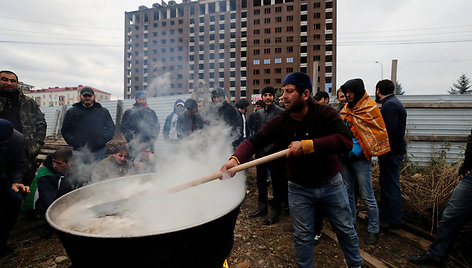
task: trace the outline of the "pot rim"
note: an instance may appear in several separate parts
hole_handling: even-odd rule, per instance
[[[63,195],[55,200],[48,208],[45,215],[48,223],[55,229],[59,231],[73,235],[84,237],[105,238],[111,238],[109,239],[118,238],[136,238],[157,235],[166,234],[184,230],[188,229],[205,224],[212,221],[222,217],[237,208],[241,204],[244,199],[246,190],[244,188],[244,194],[238,200],[231,208],[226,210],[211,217],[206,218],[201,221],[176,228],[170,228],[162,230],[156,231],[151,232],[151,231],[140,233],[135,235],[131,235],[101,234],[91,233],[76,231],[66,228],[56,223],[52,220],[50,215],[52,210],[65,199],[69,196],[77,194],[77,192],[81,191],[85,191],[91,187],[95,187],[99,184],[110,183],[113,181],[122,180],[126,178],[136,177],[140,177],[143,175],[147,175],[158,174],[156,173],[150,173],[146,174],[142,174],[129,176],[110,179],[81,187]],[[239,179],[235,177],[230,179]],[[203,185],[199,185],[194,187],[199,187]],[[220,179],[218,182],[222,182]]]

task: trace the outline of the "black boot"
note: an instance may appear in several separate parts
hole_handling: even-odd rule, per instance
[[[423,265],[441,266],[443,265],[443,261],[436,259],[431,256],[427,254],[427,252],[422,253],[424,254],[418,255],[413,255],[408,257],[408,260],[414,264]]]
[[[259,217],[267,215],[267,207],[261,207],[263,208],[259,208],[255,211],[249,214],[249,217]]]
[[[279,221],[281,212],[279,211],[281,210],[276,210],[272,209],[269,218],[268,218],[262,223],[265,225],[270,225],[274,224]]]

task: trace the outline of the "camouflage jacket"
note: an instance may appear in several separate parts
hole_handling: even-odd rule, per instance
[[[25,136],[26,144],[26,155],[27,159],[34,158],[39,152],[44,143],[44,141],[46,134],[46,123],[44,115],[40,110],[39,106],[34,99],[26,96],[20,91],[19,96],[20,107],[19,109],[21,125],[23,130],[23,135]],[[0,111],[6,108],[7,104],[7,98],[0,96]]]

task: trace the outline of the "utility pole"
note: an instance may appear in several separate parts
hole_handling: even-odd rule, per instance
[[[314,61],[313,64],[313,79],[312,77],[313,85],[313,95],[315,95],[318,91],[318,68],[319,64],[318,61]]]
[[[397,59],[393,59],[392,61],[391,76],[391,80],[394,84],[396,88],[397,80],[397,65],[398,61]]]

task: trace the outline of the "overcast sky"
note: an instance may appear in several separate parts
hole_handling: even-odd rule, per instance
[[[390,78],[392,58],[398,60],[398,79],[407,95],[445,94],[462,73],[472,78],[472,19],[470,13],[472,9],[472,1],[468,0],[437,1],[425,0],[378,0],[374,1],[360,0],[355,1],[341,0],[338,3],[338,38],[337,81],[338,87],[348,79],[359,77],[363,79],[370,94],[383,72],[383,78]],[[94,0],[70,1],[48,0],[17,0],[4,3],[0,11],[0,69],[8,69],[17,73],[21,81],[33,85],[38,89],[57,86],[62,87],[68,86],[87,85],[109,92],[116,98],[123,98],[123,74],[124,12],[137,10],[140,5],[152,6],[157,1],[141,0]]]

